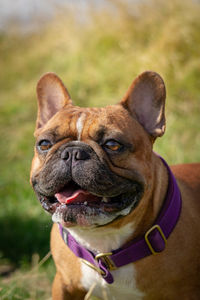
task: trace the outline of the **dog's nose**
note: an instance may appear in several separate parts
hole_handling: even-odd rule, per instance
[[[73,152],[75,160],[86,160],[90,158],[90,156],[85,150],[81,149],[78,149],[74,151]]]
[[[71,159],[76,161],[81,160],[86,160],[90,158],[89,152],[88,154],[84,149],[74,147],[70,147],[68,148],[67,148],[62,152],[61,157],[64,160],[69,160]]]

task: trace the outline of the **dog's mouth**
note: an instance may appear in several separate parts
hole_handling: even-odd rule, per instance
[[[116,196],[110,197],[97,195],[81,188],[78,184],[73,181],[71,181],[66,185],[52,197],[44,196],[40,195],[40,201],[44,209],[53,215],[52,219],[55,222],[62,223],[63,226],[68,227],[76,225],[84,226],[99,225],[103,225],[107,223],[120,216],[128,214],[137,204],[142,194],[142,190],[141,185],[137,183],[133,184],[132,189],[129,191]]]

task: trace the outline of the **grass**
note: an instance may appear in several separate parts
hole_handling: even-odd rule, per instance
[[[39,257],[37,254],[33,255],[31,265],[27,266],[23,266],[23,268],[16,270],[12,275],[12,277],[4,278],[1,283],[2,283],[0,290],[2,300],[9,299],[50,299],[49,294],[50,296],[50,281],[52,281],[52,276],[48,274],[53,274],[52,270],[52,266],[48,265],[45,266],[45,262],[49,259],[50,255],[50,251],[43,259],[41,262],[38,261]],[[43,267],[41,270],[41,264]],[[9,289],[8,287],[9,284]]]
[[[0,80],[0,134],[1,138],[0,157],[0,226],[1,230],[0,235],[1,244],[0,249],[0,271],[3,275],[5,267],[13,272],[8,271],[6,276],[2,276],[0,283],[0,299],[50,299],[50,286],[55,270],[51,258],[42,266],[31,271],[34,267],[49,251],[49,236],[51,225],[51,220],[42,210],[33,193],[29,184],[29,173],[34,143],[33,134],[36,115],[36,99],[35,90],[36,82],[43,73],[49,71],[54,71],[61,77],[66,84],[75,103],[84,106],[101,106],[120,101],[134,77],[141,72],[148,69],[154,70],[161,74],[166,83],[167,89],[167,130],[165,136],[157,141],[155,148],[169,163],[174,163],[200,161],[200,134],[199,127],[200,105],[199,80],[200,76],[200,38],[199,34],[200,26],[200,3],[187,0],[163,1],[162,0],[134,3],[124,1],[110,0],[107,7],[102,6],[97,10],[89,8],[87,14],[87,22],[77,21],[77,15],[68,10],[59,13],[57,17],[47,26],[41,27],[40,31],[27,35],[11,30],[0,35],[0,68],[2,74]]]

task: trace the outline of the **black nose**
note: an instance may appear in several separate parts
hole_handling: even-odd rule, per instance
[[[86,150],[76,147],[71,147],[64,149],[61,155],[61,158],[64,160],[69,160],[71,159],[76,161],[81,160],[86,160],[90,158],[89,152],[88,154],[86,151]]]
[[[86,160],[90,158],[90,156],[85,150],[81,149],[78,149],[74,151],[74,158],[77,160]]]

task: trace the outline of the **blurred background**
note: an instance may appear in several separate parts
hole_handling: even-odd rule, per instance
[[[166,115],[167,119],[167,131],[163,138],[156,141],[155,150],[159,153],[171,164],[175,163],[200,161],[200,84],[200,0],[142,0],[138,1],[120,0],[95,1],[83,0],[66,1],[62,0],[0,0],[0,178],[0,299],[50,299],[51,282],[55,271],[52,260],[49,256],[49,236],[51,225],[51,218],[44,213],[36,199],[29,184],[29,171],[33,154],[34,139],[33,134],[36,116],[36,96],[35,89],[37,81],[43,73],[50,71],[56,72],[63,80],[76,104],[84,106],[101,106],[112,103],[116,103],[122,98],[135,76],[146,70],[154,70],[164,78],[167,89]]]

